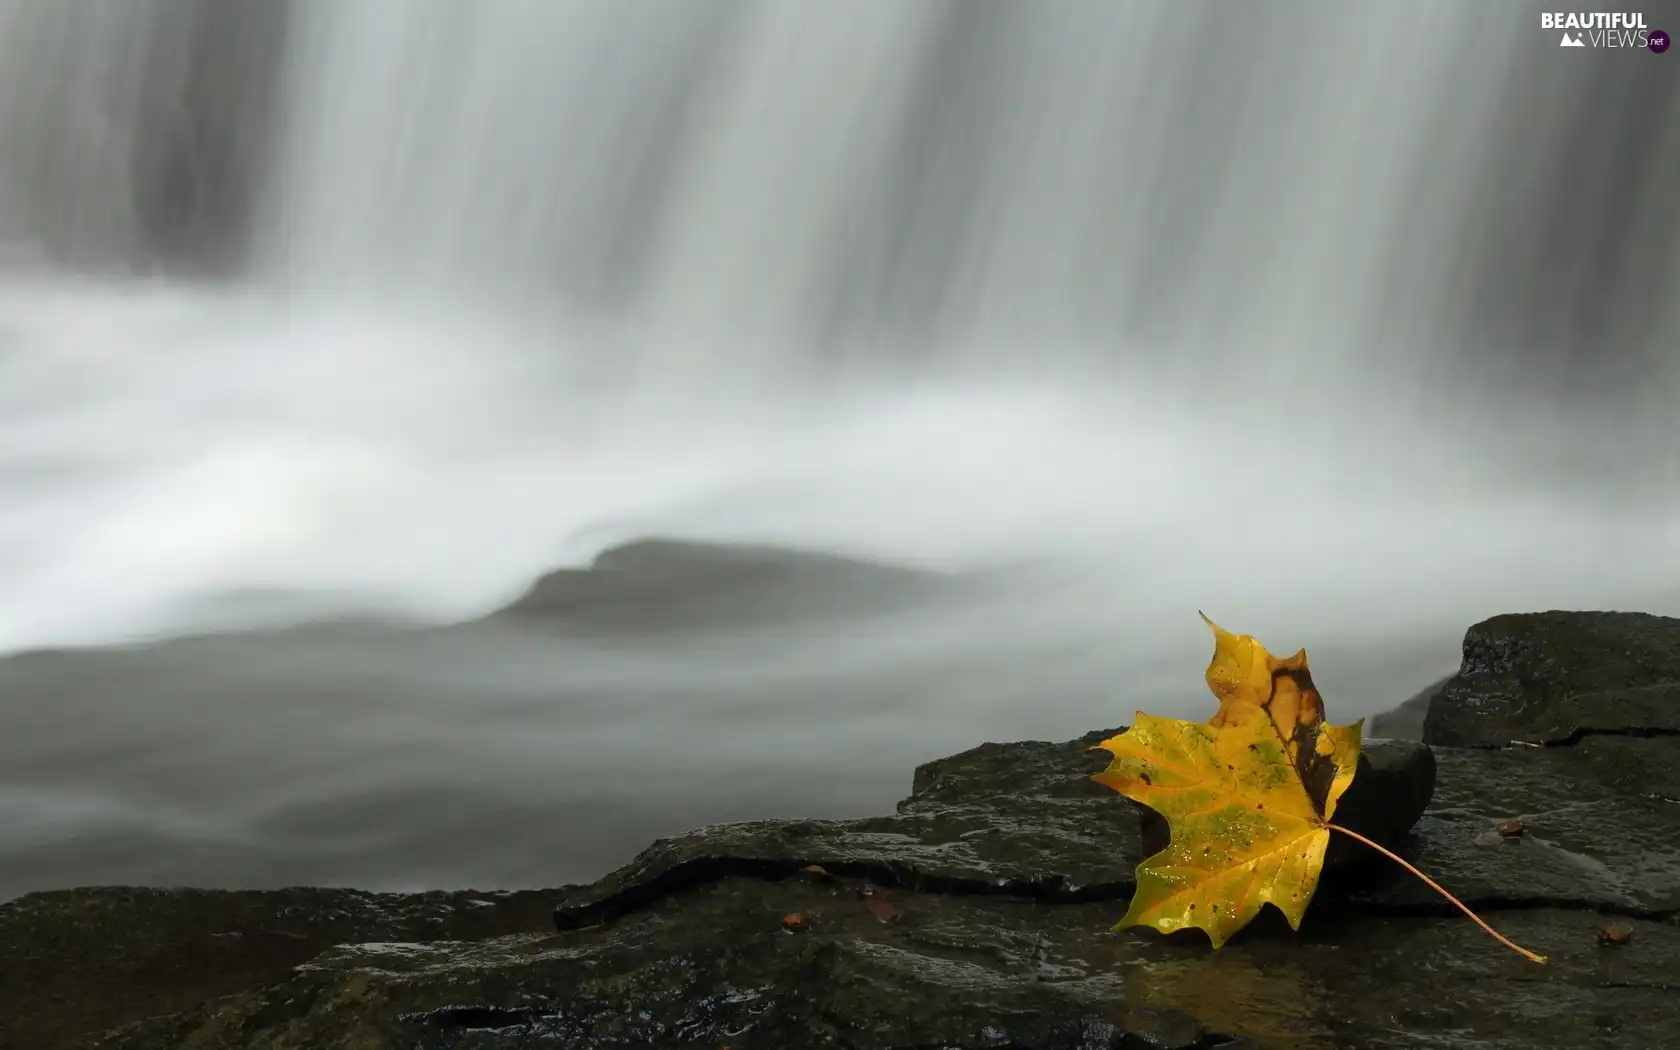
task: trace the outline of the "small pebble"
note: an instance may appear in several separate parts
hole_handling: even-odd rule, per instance
[[[1597,927],[1595,932],[1600,943],[1607,945],[1622,945],[1628,943],[1632,935],[1632,929],[1624,924],[1613,924]]]
[[[878,895],[873,895],[864,899],[866,907],[878,922],[890,924],[898,921],[898,911],[893,905]]]

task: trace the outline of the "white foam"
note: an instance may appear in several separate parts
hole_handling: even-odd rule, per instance
[[[383,603],[423,617],[467,616],[493,605],[554,564],[583,561],[610,543],[649,533],[785,542],[949,567],[1052,557],[1079,561],[1143,619],[1209,606],[1237,622],[1287,613],[1355,624],[1435,617],[1461,624],[1482,613],[1541,606],[1639,605],[1676,577],[1670,496],[1612,500],[1572,485],[1519,487],[1504,475],[1507,463],[1542,460],[1573,440],[1567,431],[1513,461],[1505,444],[1471,448],[1479,434],[1406,415],[1410,402],[1352,393],[1286,420],[1237,408],[1228,399],[1117,376],[1103,383],[921,381],[765,399],[759,385],[673,392],[666,401],[623,399],[586,370],[599,337],[458,315],[369,312],[336,303],[62,284],[6,287],[0,295],[8,326],[0,366],[1,647],[118,639],[192,626],[193,600],[235,591],[305,592],[318,598],[292,611]]]

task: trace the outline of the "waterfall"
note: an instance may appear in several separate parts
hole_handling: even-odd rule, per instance
[[[0,166],[0,265],[56,265],[101,270],[149,270],[162,266],[199,273],[242,268],[247,216],[257,194],[266,147],[270,82],[283,58],[285,7],[267,0],[68,0],[62,3],[0,0]]]
[[[774,0],[233,0],[1,1],[0,252],[81,267],[215,271],[288,287],[543,311],[638,332],[637,369],[681,383],[709,375],[818,381],[848,362],[991,373],[1151,359],[1198,372],[1235,352],[1281,382],[1382,367],[1428,384],[1537,385],[1623,394],[1645,387],[1676,327],[1680,89],[1661,61],[1641,52],[1564,55],[1549,50],[1530,11],[1455,2],[1346,4],[1301,0],[1258,8],[1102,0],[791,4]]]
[[[386,597],[440,616],[480,610],[549,567],[645,532],[800,543],[892,558],[965,562],[1065,554],[1166,564],[1184,543],[1234,558],[1223,522],[1239,504],[1255,559],[1316,561],[1352,537],[1404,566],[1411,514],[1457,522],[1434,540],[1448,569],[1395,570],[1395,586],[1443,572],[1467,580],[1515,550],[1545,550],[1563,579],[1593,573],[1540,540],[1475,553],[1518,507],[1487,494],[1514,490],[1551,508],[1519,514],[1618,537],[1617,508],[1662,506],[1680,482],[1680,438],[1673,423],[1680,307],[1680,90],[1672,54],[1559,47],[1528,4],[1296,0],[1257,5],[1129,0],[0,0],[0,492],[1,584],[27,609],[0,637],[110,636],[203,593],[276,589]],[[1647,22],[1680,29],[1680,5],[1664,0]]]
[[[485,5],[434,0],[301,0],[293,5],[292,49],[286,84],[281,188],[271,202],[272,236],[260,265],[281,279],[321,287],[446,290],[455,295],[516,291],[565,298],[572,309],[586,311],[618,296],[651,228],[664,183],[680,175],[668,159],[677,117],[696,74],[690,71],[719,31],[700,5],[617,5],[575,0],[512,0]]]
[[[165,12],[168,0],[142,0],[119,4],[41,4],[23,0],[0,1],[0,69],[6,70],[0,104],[0,247],[14,261],[48,256],[83,258],[102,252],[125,258],[133,253],[138,227],[133,189],[138,141],[148,130],[144,88],[148,71],[144,55],[151,29]]]
[[[1662,64],[1631,53],[1572,63],[1545,49],[1536,21],[1492,5],[1300,2],[1256,7],[1093,1],[1051,5],[933,0],[913,4],[547,0],[299,0],[288,88],[285,191],[276,198],[267,264],[293,282],[468,298],[524,296],[636,327],[658,348],[654,374],[819,375],[847,354],[988,370],[1152,356],[1198,368],[1237,353],[1281,382],[1383,366],[1418,382],[1522,383],[1537,368],[1575,388],[1646,369],[1674,326],[1675,179],[1680,173],[1680,95]]]

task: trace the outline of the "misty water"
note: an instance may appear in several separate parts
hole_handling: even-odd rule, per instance
[[[1336,721],[1386,709],[1455,667],[1465,626],[1501,611],[1603,607],[1680,614],[1680,194],[1680,79],[1648,52],[1559,51],[1527,5],[1277,3],[1261,8],[1165,3],[660,3],[631,0],[0,0],[0,651],[23,654],[0,663],[0,895],[84,883],[527,887],[594,878],[658,836],[719,819],[879,813],[907,792],[913,765],[990,739],[1070,737],[1132,716],[1203,711],[1209,638],[1197,609],[1284,652],[1305,645]],[[787,545],[983,580],[955,605],[887,591],[866,611],[823,612],[670,631],[654,608],[607,631],[479,619],[544,574],[644,535]]]

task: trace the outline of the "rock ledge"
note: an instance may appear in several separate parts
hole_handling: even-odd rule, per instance
[[[775,821],[707,828],[656,843],[627,866],[592,885],[518,894],[83,890],[28,896],[0,907],[0,1049],[476,1050],[660,1047],[1020,1050],[1478,1048],[1625,1048],[1669,1045],[1680,1020],[1680,804],[1680,621],[1630,614],[1550,613],[1497,618],[1470,629],[1463,668],[1428,700],[1426,743],[1370,742],[1343,819],[1360,818],[1511,938],[1552,958],[1541,968],[1503,948],[1404,871],[1345,855],[1327,876],[1298,934],[1269,912],[1216,953],[1201,936],[1108,931],[1124,909],[1145,826],[1138,809],[1089,780],[1106,756],[1086,750],[1111,729],[1062,743],[989,744],[922,766],[895,814],[852,821]],[[1625,944],[1602,945],[1594,929],[1614,919],[1632,932]],[[1525,834],[1502,838],[1496,824],[1520,818]]]

